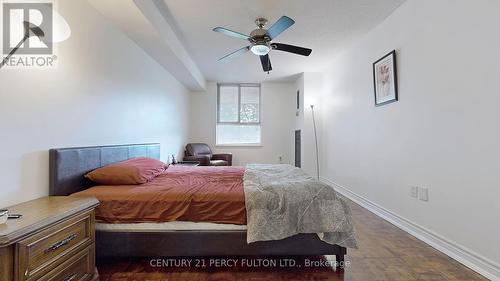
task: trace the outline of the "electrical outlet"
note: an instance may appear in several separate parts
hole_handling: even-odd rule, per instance
[[[416,186],[411,186],[410,189],[411,187],[411,191],[410,193],[411,197],[416,198],[418,197],[418,187]]]
[[[422,201],[428,201],[429,199],[428,192],[428,188],[420,187],[418,189],[418,199]]]

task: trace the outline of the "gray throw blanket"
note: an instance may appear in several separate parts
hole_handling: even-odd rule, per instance
[[[289,165],[250,164],[246,166],[244,177],[244,188],[247,217],[247,243],[259,241],[278,240],[301,233],[317,233],[320,239],[328,243],[351,248],[357,248],[357,244],[349,206],[336,193],[332,187],[318,181],[311,177],[302,170]]]

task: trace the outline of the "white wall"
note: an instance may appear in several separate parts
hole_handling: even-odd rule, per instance
[[[311,105],[314,105],[315,120],[318,138],[318,149],[321,145],[321,141],[323,122],[321,118],[321,114],[324,108],[320,101],[323,87],[323,73],[318,73],[307,72],[303,74],[303,93],[302,102],[303,106],[302,129],[302,166],[301,164],[302,169],[312,176],[316,177],[318,168],[317,165],[316,147],[313,117],[312,112]],[[320,149],[318,153],[322,153]]]
[[[304,156],[304,115],[305,111],[304,98],[305,93],[304,90],[304,73],[301,73],[298,77],[294,83],[295,93],[299,92],[299,110],[296,109],[295,126],[295,130],[300,130],[301,132],[300,139],[301,137],[300,153],[301,151],[300,160],[300,168],[304,168],[303,160]],[[295,162],[295,150],[293,156]]]
[[[294,164],[294,131],[295,123],[294,119],[296,106],[295,103],[295,89],[293,83],[265,83],[261,84],[261,115],[262,137],[262,145],[258,147],[220,147],[215,146],[216,140],[216,118],[217,96],[217,84],[213,82],[208,82],[206,92],[197,92],[191,93],[191,111],[190,142],[203,142],[209,144],[215,152],[229,152],[233,153],[233,165],[245,165],[249,163],[279,163],[279,158],[281,155],[283,163]]]
[[[351,48],[338,57],[324,76],[325,86],[322,115],[324,126],[323,149],[323,176],[450,241],[496,266],[500,265],[500,178],[499,174],[500,144],[499,110],[500,102],[500,38],[498,34],[500,2],[495,0],[470,1],[466,0],[409,0],[384,22]],[[393,49],[397,49],[400,101],[380,107],[374,107],[372,63]],[[430,199],[427,203],[410,197],[410,185],[418,185],[429,188]]]
[[[74,1],[59,1],[60,12],[68,22],[73,31],[70,39],[59,44],[59,67],[53,70],[0,70],[0,156],[0,168],[2,180],[0,207],[48,195],[48,149],[58,147],[81,146],[151,142],[160,142],[162,146],[162,156],[165,161],[168,154],[180,153],[187,136],[189,95],[186,89],[131,41],[112,26],[84,0]]]
[[[312,176],[316,177],[317,173],[316,152],[316,148],[314,126],[311,105],[314,105],[316,128],[317,126],[318,142],[318,147],[321,147],[322,121],[320,114],[323,109],[321,102],[321,98],[323,87],[323,73],[317,72],[306,72],[300,74],[294,84],[296,91],[300,91],[300,107],[295,119],[295,126],[296,130],[301,130],[301,168]]]

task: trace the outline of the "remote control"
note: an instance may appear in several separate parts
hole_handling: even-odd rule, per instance
[[[9,214],[8,217],[8,219],[18,219],[22,217],[22,215],[20,214]]]

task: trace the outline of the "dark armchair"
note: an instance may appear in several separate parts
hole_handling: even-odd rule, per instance
[[[190,143],[186,145],[184,161],[199,161],[201,166],[232,166],[232,153],[218,154],[213,154],[210,148],[207,144],[201,143]]]

